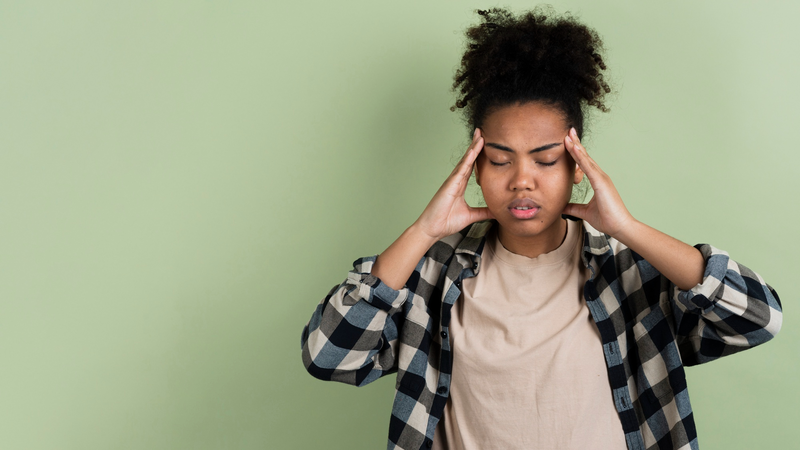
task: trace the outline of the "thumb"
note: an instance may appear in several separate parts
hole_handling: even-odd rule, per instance
[[[587,216],[588,205],[586,204],[568,203],[562,212],[564,214],[576,217],[585,220]]]
[[[469,208],[470,214],[470,219],[471,223],[473,223],[494,218],[494,217],[490,210],[486,207],[481,207],[475,208],[471,207]]]

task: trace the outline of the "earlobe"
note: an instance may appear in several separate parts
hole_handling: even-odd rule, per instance
[[[574,184],[579,184],[582,180],[584,176],[584,173],[576,163],[576,168],[574,176],[574,181],[573,179]]]

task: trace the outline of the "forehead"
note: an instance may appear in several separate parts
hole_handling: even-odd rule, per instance
[[[561,140],[567,131],[567,125],[562,113],[555,107],[536,102],[529,102],[524,104],[517,104],[503,107],[490,112],[485,119],[481,129],[487,140],[493,140],[516,141],[525,143],[556,140]]]

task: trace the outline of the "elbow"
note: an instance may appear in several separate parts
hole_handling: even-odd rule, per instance
[[[767,308],[767,313],[761,316],[759,320],[753,323],[754,330],[745,334],[746,343],[740,344],[747,346],[755,346],[760,345],[773,339],[778,335],[782,327],[783,317],[782,310],[779,308],[776,309],[771,306]]]
[[[764,328],[770,335],[768,340],[774,338],[778,334],[782,327],[783,317],[782,306],[776,291],[771,286],[767,285],[765,292],[767,298],[765,302],[768,306],[769,315],[769,319]]]
[[[314,377],[321,380],[330,381],[333,374],[333,370],[324,368],[314,362],[314,356],[319,356],[322,346],[318,344],[318,339],[315,339],[310,335],[308,326],[305,326],[301,337],[302,359],[303,364],[307,372]]]
[[[311,333],[310,339],[304,340],[302,351],[302,361],[305,368],[308,373],[315,378],[325,381],[337,381],[349,384],[355,384],[355,370],[349,367],[341,361],[342,355],[337,352],[331,351],[334,346],[326,345],[327,339],[319,339],[317,333]]]
[[[337,365],[333,367],[327,367],[325,363],[325,358],[317,353],[317,360],[311,357],[312,353],[307,345],[303,350],[302,356],[303,364],[307,372],[315,378],[324,381],[333,381],[360,387],[369,383],[381,375],[372,369],[371,363],[359,368],[353,367],[348,367],[342,364]]]
[[[741,322],[749,322],[749,324],[743,323],[740,334],[746,336],[751,346],[759,345],[773,339],[780,331],[782,327],[783,315],[781,303],[776,291],[762,281],[757,284],[756,280],[748,283],[750,288],[746,303],[742,305]]]
[[[780,309],[776,310],[771,308],[770,311],[770,319],[765,328],[765,329],[770,335],[767,340],[773,339],[780,331],[782,327],[783,317],[782,311]]]
[[[302,354],[302,358],[303,364],[307,372],[312,376],[320,380],[327,381],[332,381],[334,370],[321,367],[319,365],[315,364],[313,360],[310,356],[310,352],[307,351],[307,347],[304,347]]]
[[[315,378],[325,381],[333,381],[360,387],[370,383],[388,372],[384,371],[377,367],[371,355],[354,354],[342,355],[341,351],[333,350],[335,346],[325,345],[326,339],[322,339],[322,344],[314,345],[313,333],[311,338],[303,344],[302,355],[303,365],[308,373]]]

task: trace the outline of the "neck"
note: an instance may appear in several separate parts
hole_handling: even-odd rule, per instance
[[[535,258],[542,254],[548,253],[554,251],[563,243],[566,238],[567,230],[567,219],[560,218],[557,222],[541,233],[533,236],[515,236],[508,233],[500,226],[498,230],[498,238],[503,247],[513,253],[531,258]]]

